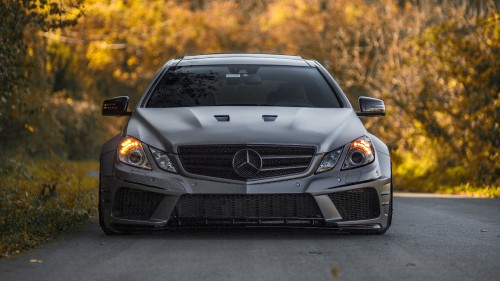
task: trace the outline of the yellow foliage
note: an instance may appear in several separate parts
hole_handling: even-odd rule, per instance
[[[478,6],[475,2],[435,1],[297,0],[195,1],[117,0],[111,1],[85,0],[83,7],[72,7],[73,1],[62,0],[65,13],[49,15],[49,4],[26,12],[41,15],[45,23],[41,28],[33,24],[18,32],[19,22],[9,21],[10,25],[0,26],[3,36],[15,43],[24,35],[26,44],[20,44],[13,51],[0,54],[12,56],[7,67],[0,74],[1,81],[13,81],[17,76],[31,83],[27,91],[22,83],[7,87],[0,83],[0,117],[4,116],[0,133],[11,132],[24,137],[22,143],[32,140],[38,145],[18,149],[40,154],[46,157],[64,145],[68,150],[60,153],[78,157],[89,155],[82,147],[82,143],[91,145],[95,152],[104,140],[119,132],[123,122],[97,117],[102,99],[125,94],[131,96],[131,106],[140,96],[157,71],[167,60],[190,54],[224,52],[250,52],[295,54],[319,60],[347,91],[356,108],[358,95],[367,95],[384,98],[388,111],[386,118],[365,121],[369,130],[389,144],[392,150],[396,180],[403,183],[401,187],[432,191],[445,183],[455,186],[467,183],[478,185],[496,183],[500,169],[499,134],[500,91],[498,82],[500,70],[500,14],[490,0]],[[76,19],[84,11],[75,26],[57,21]],[[15,143],[7,139],[1,143],[10,148]],[[10,8],[23,12],[22,6],[12,4]],[[3,50],[11,50],[13,43],[5,43]],[[0,9],[0,14],[9,15],[8,9]],[[35,64],[41,64],[39,68],[29,68]],[[73,202],[72,196],[66,202]]]
[[[100,42],[94,42],[89,44],[87,52],[86,57],[88,61],[89,68],[95,70],[104,69],[108,67],[112,63],[114,58],[114,54],[108,49],[102,48],[100,47],[102,43]]]
[[[417,179],[423,177],[431,171],[435,169],[437,164],[436,149],[439,149],[439,144],[435,143],[417,132],[421,129],[418,123],[415,130],[408,138],[399,140],[406,143],[401,144],[399,149],[393,152],[395,154],[403,160],[398,164],[393,167],[393,171],[395,178],[402,177],[412,179]],[[405,147],[412,147],[412,150],[405,149]]]
[[[364,14],[363,10],[357,5],[352,3],[347,3],[345,6],[345,14],[346,22],[349,24],[353,24],[357,22],[359,18],[363,16]]]
[[[24,128],[30,132],[31,133],[35,132],[35,128],[32,126],[28,124],[26,124],[25,123]]]

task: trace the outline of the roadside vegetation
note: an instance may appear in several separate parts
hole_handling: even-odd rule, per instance
[[[89,172],[98,170],[98,162],[85,162],[51,161],[47,160],[34,162],[30,161],[19,161],[9,160],[0,167],[0,226],[0,233],[1,237],[0,244],[0,257],[4,257],[16,252],[32,248],[44,242],[52,240],[60,232],[75,224],[82,222],[95,215],[97,210],[97,191],[98,179],[94,177],[89,177]]]
[[[124,120],[119,118],[104,118],[99,115],[102,99],[129,94],[133,106],[157,70],[169,59],[191,54],[226,52],[278,53],[298,55],[318,60],[334,75],[357,109],[357,98],[362,95],[385,99],[387,111],[386,118],[364,120],[367,127],[389,145],[392,154],[396,191],[433,192],[492,197],[500,197],[500,6],[495,0],[384,0],[378,1],[356,0],[221,0],[125,1],[71,0],[53,1],[31,0],[2,0],[0,4],[0,150],[2,157],[0,227],[2,234],[3,252],[31,247],[74,222],[85,220],[95,212],[95,180],[86,175],[86,164],[73,161],[97,161],[101,143],[119,132]],[[51,186],[57,181],[56,193],[45,198],[43,186]],[[50,164],[50,159],[57,159],[60,165]]]

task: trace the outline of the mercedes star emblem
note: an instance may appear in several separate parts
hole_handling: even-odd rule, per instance
[[[236,152],[233,158],[233,168],[236,173],[240,176],[245,178],[249,178],[254,176],[259,173],[262,167],[262,159],[258,152],[254,150],[250,149],[243,149],[237,152]]]

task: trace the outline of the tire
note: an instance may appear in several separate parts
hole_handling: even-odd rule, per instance
[[[100,204],[99,205],[99,224],[101,228],[105,235],[113,235],[118,233],[106,227],[103,220],[103,216]]]
[[[104,221],[102,206],[101,201],[102,203],[101,193],[100,176],[99,179],[99,185],[98,204],[98,209],[99,225],[105,235],[113,235],[118,233],[106,227]]]

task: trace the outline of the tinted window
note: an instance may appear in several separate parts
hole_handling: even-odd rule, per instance
[[[159,108],[176,107],[242,105],[278,106],[336,108],[340,106],[335,94],[317,69],[308,67],[272,66],[244,65],[219,65],[215,66],[193,66],[172,68],[167,71],[156,86],[148,102],[147,107]]]

